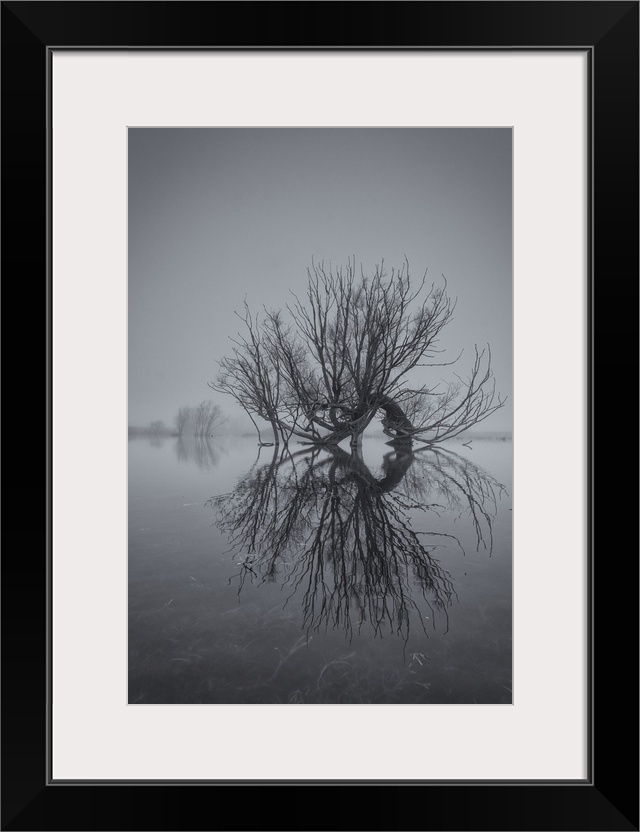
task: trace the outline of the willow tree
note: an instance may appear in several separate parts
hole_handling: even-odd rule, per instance
[[[259,420],[270,423],[276,444],[289,441],[293,435],[313,444],[336,444],[350,436],[352,446],[358,444],[366,427],[380,413],[384,432],[396,443],[410,443],[415,437],[431,444],[449,439],[480,422],[505,403],[495,391],[489,346],[476,352],[466,378],[456,374],[453,383],[421,381],[428,369],[457,363],[459,356],[452,361],[440,361],[439,336],[454,315],[455,303],[447,294],[447,285],[427,285],[426,275],[415,285],[410,278],[408,262],[387,272],[382,262],[369,277],[356,268],[355,259],[334,270],[313,262],[307,273],[306,296],[293,295],[293,302],[283,310],[253,314],[245,300],[243,313],[236,313],[244,326],[232,343],[231,353],[220,361],[220,370],[211,388],[231,395],[248,413],[260,435]]]

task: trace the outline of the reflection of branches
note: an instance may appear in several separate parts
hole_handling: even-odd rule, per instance
[[[218,464],[219,460],[219,453],[208,437],[200,436],[190,437],[186,438],[179,436],[174,446],[177,458],[183,462],[189,462],[194,461],[201,470],[209,470]]]
[[[450,512],[466,513],[472,521],[476,539],[476,551],[482,547],[491,553],[493,546],[492,524],[497,508],[497,500],[505,491],[504,486],[472,462],[450,452],[432,448],[426,448],[415,452],[415,456],[427,454],[428,465],[411,468],[403,484],[408,492],[422,494],[426,492],[436,496],[439,503]]]
[[[279,575],[292,594],[301,590],[305,630],[317,631],[331,626],[344,629],[349,636],[368,622],[378,636],[386,630],[408,639],[411,615],[426,627],[421,602],[425,602],[432,614],[445,616],[456,593],[449,574],[434,556],[435,549],[447,542],[459,543],[454,535],[413,529],[412,514],[443,511],[467,512],[472,520],[478,546],[491,547],[491,526],[498,493],[503,487],[470,462],[447,452],[427,450],[415,452],[396,450],[385,455],[381,475],[375,477],[360,455],[334,447],[321,450],[276,453],[269,464],[256,464],[231,492],[208,501],[217,510],[219,527],[227,536],[240,569],[236,576],[240,592],[246,580],[275,581]]]

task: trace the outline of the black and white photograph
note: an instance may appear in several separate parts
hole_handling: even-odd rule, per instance
[[[16,503],[43,506],[44,520],[8,532],[15,549],[3,561],[4,749],[2,829],[196,829],[206,827],[332,829],[354,813],[363,829],[443,829],[638,830],[638,769],[620,760],[619,738],[636,735],[638,560],[624,558],[624,579],[611,583],[612,553],[629,551],[629,520],[611,523],[611,484],[620,481],[622,454],[603,450],[605,424],[610,435],[612,391],[629,383],[629,344],[638,309],[638,1],[556,3],[455,3],[283,4],[2,2],[4,194],[6,288],[20,296],[9,308],[29,312],[28,356],[44,346],[43,408],[29,407],[22,433],[43,445],[44,475],[37,485],[22,443],[6,492]],[[6,364],[24,398],[38,395],[24,361]],[[362,801],[363,790],[383,787],[385,799]],[[622,635],[634,662],[610,649]],[[341,801],[305,801],[317,788]]]
[[[128,128],[128,704],[512,705],[512,398],[512,131],[509,127],[481,128]]]

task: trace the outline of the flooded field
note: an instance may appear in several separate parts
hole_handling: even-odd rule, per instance
[[[129,703],[134,704],[172,703],[355,704],[509,704],[512,700],[511,442],[494,440],[438,446],[438,450],[396,450],[378,438],[365,439],[360,455],[347,447],[313,452],[297,443],[284,452],[257,446],[254,437],[193,438],[133,438],[129,443]]]

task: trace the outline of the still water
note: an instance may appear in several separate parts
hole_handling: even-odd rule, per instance
[[[344,448],[313,453],[297,444],[284,453],[256,446],[255,438],[137,438],[129,441],[129,703],[398,704],[506,704],[512,701],[511,441],[474,441],[470,448],[454,442],[434,450],[395,450],[378,438],[365,439],[361,455]]]

